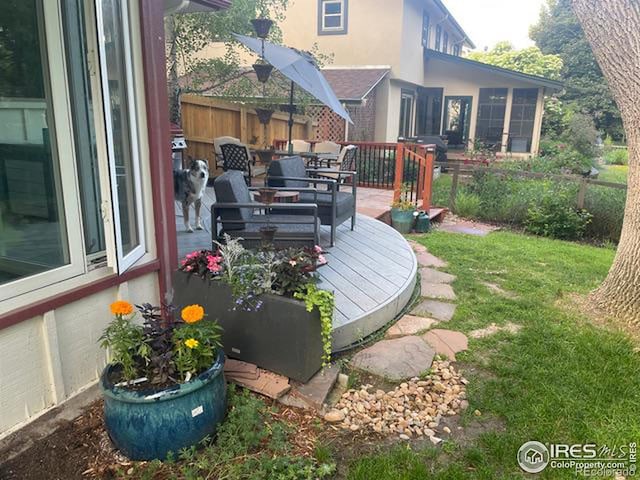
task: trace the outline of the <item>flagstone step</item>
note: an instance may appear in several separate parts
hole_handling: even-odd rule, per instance
[[[411,315],[405,315],[387,330],[385,337],[389,339],[401,337],[409,335],[414,335],[426,330],[427,330],[439,322],[433,319]]]
[[[453,289],[450,285],[441,283],[435,283],[421,282],[421,296],[428,298],[450,300],[456,300],[456,295]]]
[[[430,345],[435,350],[437,354],[443,355],[453,361],[457,360],[455,354],[468,349],[468,339],[463,333],[455,331],[442,329],[433,329],[422,335],[422,339]]]
[[[422,282],[433,283],[442,283],[449,284],[453,282],[456,278],[456,276],[431,268],[427,267],[420,268],[420,276]]]
[[[456,304],[443,302],[436,300],[424,300],[411,311],[412,316],[413,315],[432,318],[439,321],[450,321],[454,314],[456,309]]]
[[[430,368],[436,351],[418,336],[407,336],[394,339],[382,340],[367,348],[355,354],[350,363],[352,367],[392,381],[400,381],[416,377]]]

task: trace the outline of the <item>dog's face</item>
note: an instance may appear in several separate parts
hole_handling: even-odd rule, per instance
[[[189,174],[194,178],[199,178],[201,179],[208,178],[209,173],[207,163],[202,160],[193,160],[190,165],[189,170]]]

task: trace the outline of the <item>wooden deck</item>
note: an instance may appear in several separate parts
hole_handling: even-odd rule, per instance
[[[329,228],[323,226],[321,232],[321,244],[327,252],[328,264],[319,269],[320,287],[334,291],[336,304],[334,319],[333,346],[334,351],[343,350],[381,328],[396,317],[410,300],[416,283],[417,265],[415,255],[403,236],[387,225],[370,217],[359,214],[354,232],[349,229],[350,222],[346,222],[338,228],[336,245],[329,249]],[[211,248],[211,225],[209,207],[214,200],[213,191],[209,187],[203,207],[203,224],[206,230],[189,233],[184,231],[180,208],[176,209],[176,222],[178,233],[178,247],[180,256],[198,249]]]

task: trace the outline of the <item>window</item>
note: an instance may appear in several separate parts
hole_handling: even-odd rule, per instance
[[[119,271],[124,271],[145,253],[144,236],[142,230],[143,219],[139,162],[139,155],[135,117],[133,84],[127,6],[128,2],[120,0],[101,0],[101,9],[97,10],[98,20],[98,36],[105,40],[100,42],[100,63],[102,74],[102,86],[109,160],[118,265]]]
[[[461,52],[461,49],[459,44],[455,44],[453,47],[453,55],[456,56],[460,56]]]
[[[436,28],[435,41],[435,45],[434,49],[438,51],[440,50],[441,43],[442,29],[440,25],[437,25]]]
[[[0,49],[10,61],[0,63],[0,300],[11,298],[44,285],[51,284],[82,273],[84,269],[83,248],[74,168],[72,130],[67,107],[69,101],[65,81],[64,65],[57,61],[48,62],[48,58],[65,58],[57,1],[22,0],[11,8],[6,8],[0,19]]]
[[[429,42],[430,24],[430,20],[429,15],[425,12],[423,13],[422,36],[422,45],[424,48],[428,48]]]
[[[318,25],[318,32],[320,35],[325,34],[343,34],[347,33],[347,18],[348,0],[319,0]]]
[[[478,113],[476,127],[476,138],[483,143],[490,145],[502,144],[508,88],[481,88],[479,94]]]
[[[538,89],[534,88],[527,88],[521,89],[515,88],[513,91],[513,97],[509,130],[509,151],[519,153],[525,153],[530,152],[533,133],[533,129],[538,95]]]
[[[442,52],[444,53],[448,53],[448,43],[449,39],[448,34],[447,32],[444,32],[442,48]]]
[[[0,62],[0,302],[85,273],[92,265],[103,266],[108,251],[112,266],[123,272],[145,253],[137,125],[134,92],[134,73],[131,60],[127,3],[123,0],[98,0],[94,3],[80,0],[14,0],[21,8],[9,8],[0,19],[0,51],[16,61]],[[113,220],[106,229],[103,214],[110,207]]]
[[[442,108],[443,88],[419,88],[416,105],[416,127],[415,134],[419,136],[426,135],[440,135]]]
[[[407,138],[412,136],[413,113],[414,103],[414,92],[403,90],[401,94],[400,115],[399,137]]]

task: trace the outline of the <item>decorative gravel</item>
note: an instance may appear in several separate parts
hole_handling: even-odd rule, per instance
[[[440,443],[440,439],[436,435],[442,417],[455,415],[468,406],[465,389],[467,382],[449,361],[434,360],[430,374],[426,379],[415,378],[401,384],[391,391],[373,390],[372,385],[364,385],[359,389],[350,389],[344,393],[334,408],[325,415],[325,420],[352,431],[367,431],[390,435],[399,435],[402,440],[418,437],[429,437],[434,444]]]

